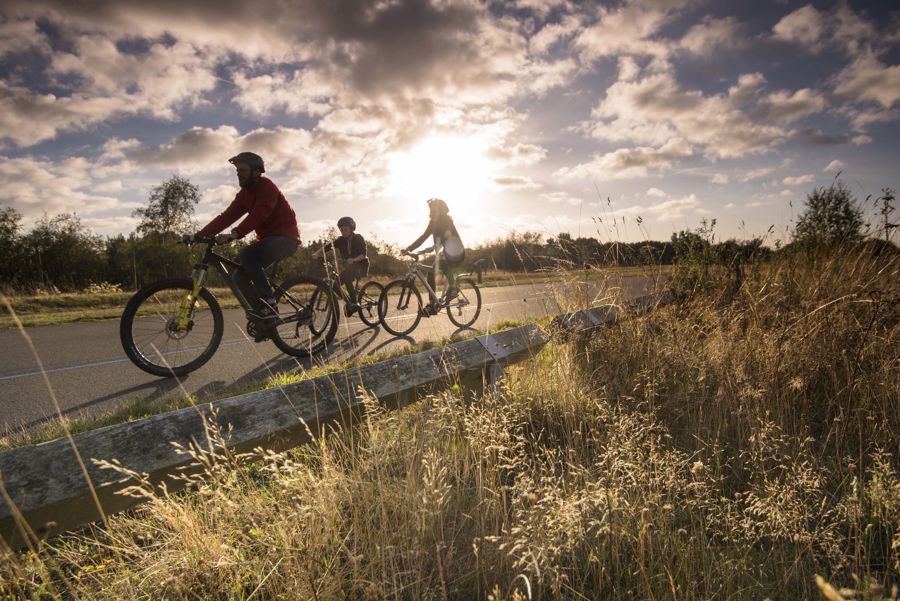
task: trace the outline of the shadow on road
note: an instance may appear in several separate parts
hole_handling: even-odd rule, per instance
[[[71,416],[87,408],[109,400],[116,399],[150,389],[153,391],[145,398],[149,403],[163,398],[172,391],[179,387],[178,381],[174,379],[161,379],[157,381],[150,382],[114,392],[68,408],[62,411],[62,416]],[[57,415],[50,415],[19,425],[20,429],[28,429],[57,419]]]

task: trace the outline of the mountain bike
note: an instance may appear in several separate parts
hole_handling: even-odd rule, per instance
[[[140,369],[157,376],[183,376],[203,366],[216,351],[222,339],[224,328],[223,314],[217,299],[204,285],[209,267],[214,267],[223,277],[246,313],[247,320],[246,333],[257,341],[269,338],[283,352],[294,357],[306,357],[320,353],[333,339],[337,330],[336,300],[329,287],[319,279],[303,275],[293,276],[274,286],[278,314],[276,318],[265,320],[256,316],[254,304],[243,292],[234,280],[234,275],[243,268],[239,263],[214,252],[215,238],[194,239],[193,243],[206,245],[202,258],[195,264],[191,277],[164,279],[141,288],[127,303],[120,322],[120,339],[126,354]]]
[[[411,260],[410,269],[405,276],[386,285],[379,299],[378,310],[380,320],[385,329],[395,336],[406,336],[416,328],[422,317],[430,317],[439,313],[445,309],[451,322],[461,328],[470,327],[477,319],[482,308],[481,293],[474,281],[466,277],[458,277],[456,281],[459,292],[451,298],[446,287],[440,296],[432,289],[427,280],[427,271],[434,268],[420,263],[420,253],[404,252]],[[423,306],[422,297],[416,285],[418,279],[427,292],[430,302],[427,308]]]
[[[355,278],[354,285],[357,291],[357,303],[359,307],[358,314],[362,322],[369,327],[376,327],[380,322],[378,315],[378,303],[384,287],[376,281],[366,282],[361,288],[359,284],[360,278]],[[340,282],[338,273],[334,264],[326,258],[324,262],[325,266],[325,276],[322,280],[324,284],[332,289],[344,301],[345,307],[349,307],[351,301],[347,292]]]

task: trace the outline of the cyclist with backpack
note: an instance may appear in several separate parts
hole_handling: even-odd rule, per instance
[[[312,258],[317,259],[323,258],[325,252],[336,249],[343,263],[343,268],[339,276],[339,282],[343,284],[347,290],[350,301],[346,308],[346,313],[348,317],[359,310],[354,280],[368,276],[369,264],[366,243],[362,235],[356,233],[356,221],[351,217],[346,216],[339,219],[337,223],[341,236],[313,253]]]
[[[454,298],[460,293],[456,283],[456,275],[465,258],[465,250],[452,218],[449,213],[449,208],[445,201],[438,198],[432,198],[427,201],[429,209],[429,223],[423,234],[414,242],[406,248],[404,252],[412,252],[424,242],[430,234],[435,244],[431,247],[423,250],[423,252],[435,251],[435,256],[432,262],[434,268],[428,274],[428,283],[435,291],[436,272],[441,265],[445,265],[443,269],[448,281],[447,300]],[[434,306],[434,298],[430,306]]]
[[[277,306],[273,289],[264,270],[268,266],[295,253],[300,243],[300,235],[295,213],[284,195],[270,179],[261,175],[265,172],[264,160],[253,152],[242,152],[228,160],[236,169],[240,190],[227,208],[193,236],[186,236],[187,241],[193,238],[205,238],[215,235],[217,243],[224,244],[241,238],[255,230],[257,240],[240,250],[239,257],[243,270],[235,272],[235,281],[250,303],[258,307],[258,313],[252,317],[264,320],[274,320],[277,316]],[[244,219],[228,233],[219,233],[245,215]]]

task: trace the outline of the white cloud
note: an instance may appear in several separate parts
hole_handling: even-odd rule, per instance
[[[583,60],[592,61],[608,56],[627,55],[665,57],[669,56],[671,43],[656,37],[663,25],[667,23],[677,8],[684,3],[680,1],[656,4],[631,0],[616,8],[599,7],[597,22],[584,29],[576,38],[575,43]]]
[[[825,30],[825,15],[811,5],[807,5],[783,17],[773,28],[774,37],[778,40],[803,45],[814,51],[821,49],[819,42]]]
[[[486,154],[490,158],[505,166],[528,166],[536,164],[542,161],[547,156],[547,150],[541,146],[530,144],[518,143],[510,146],[502,145],[495,146],[489,149]]]
[[[823,168],[823,172],[828,172],[839,171],[843,169],[845,165],[845,163],[837,159],[834,159]]]
[[[646,196],[662,197],[666,197],[668,195],[664,191],[660,189],[655,187],[650,187],[646,192]]]
[[[700,212],[701,204],[695,193],[690,195],[679,198],[668,200],[658,204],[648,207],[645,212],[655,217],[657,221],[665,221],[679,219],[689,212]]]
[[[338,92],[329,81],[316,71],[310,68],[295,71],[291,76],[282,74],[251,76],[239,72],[233,78],[238,90],[232,100],[250,114],[264,116],[278,109],[290,114],[305,114],[313,116],[323,115],[331,110],[331,100]]]
[[[750,181],[764,177],[768,175],[774,171],[774,167],[761,167],[749,171],[744,174],[741,178],[740,182],[746,182]]]
[[[871,53],[865,53],[845,67],[835,78],[834,94],[842,101],[854,103],[867,102],[873,102],[885,109],[889,109],[900,100],[900,65],[887,66]],[[896,118],[896,112],[889,117]]]
[[[727,17],[718,19],[707,16],[699,23],[690,28],[680,42],[680,47],[692,53],[703,56],[708,56],[717,50],[738,48],[745,43],[742,25],[733,17]]]
[[[5,182],[0,192],[0,205],[11,206],[22,214],[28,225],[45,213],[52,215],[65,212],[75,212],[83,216],[95,216],[101,213],[127,206],[118,198],[96,192],[97,185],[109,187],[115,185],[110,182],[97,181],[92,172],[91,166],[85,159],[77,158],[54,163],[30,158],[15,158],[3,157],[0,161],[0,178]]]
[[[809,183],[815,181],[815,176],[811,174],[804,174],[806,175],[784,177],[783,184],[790,186],[794,186]]]
[[[729,183],[729,179],[727,175],[719,173],[717,173],[712,176],[711,181],[712,183],[722,185]]]
[[[29,146],[55,137],[59,131],[80,129],[126,115],[144,114],[171,121],[177,117],[177,109],[183,106],[195,106],[202,102],[202,95],[216,87],[211,62],[189,44],[177,43],[170,46],[155,43],[142,55],[129,54],[119,51],[111,39],[95,36],[83,36],[77,39],[74,53],[60,52],[53,55],[48,71],[51,77],[76,77],[73,91],[67,95],[41,94],[0,80],[0,140],[7,139],[20,146]]]
[[[30,51],[36,51],[44,54],[49,53],[50,47],[44,34],[39,31],[35,22],[29,19],[13,19],[0,22],[0,58],[6,55],[15,54]]]
[[[847,53],[853,56],[869,49],[879,41],[879,34],[872,23],[864,19],[847,4],[839,3],[835,11],[832,24],[833,35],[837,41],[843,45]]]
[[[641,78],[634,78],[631,66],[620,69],[620,79],[608,88],[605,99],[591,112],[595,120],[589,132],[596,138],[645,144],[662,144],[675,137],[684,138],[689,144],[701,146],[709,158],[727,158],[763,153],[784,142],[793,131],[785,127],[792,122],[825,109],[827,103],[819,94],[804,88],[793,92],[782,90],[766,93],[764,77],[758,73],[742,75],[726,94],[705,95],[702,91],[685,89],[677,83],[670,72],[651,73]]]
[[[683,138],[674,138],[657,147],[645,147],[623,148],[601,155],[595,155],[591,161],[570,167],[565,167],[557,171],[558,176],[568,179],[577,179],[581,178],[602,180],[639,178],[648,177],[651,171],[659,171],[671,168],[674,160],[693,155],[692,147]]]
[[[864,19],[845,3],[840,3],[835,9],[826,12],[818,10],[811,5],[807,5],[783,17],[773,28],[773,39],[798,45],[812,52],[820,52],[829,44],[836,44],[850,56],[854,56],[879,44],[879,35],[873,23]]]
[[[541,185],[530,178],[525,176],[503,175],[505,176],[495,176],[492,181],[498,188],[508,190],[516,190],[537,189],[541,187]]]
[[[542,55],[546,54],[552,50],[554,46],[574,35],[581,27],[581,22],[579,18],[573,15],[568,15],[559,22],[547,24],[529,38],[529,48],[532,53],[536,55]]]

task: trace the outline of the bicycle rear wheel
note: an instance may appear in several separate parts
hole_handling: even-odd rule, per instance
[[[396,280],[386,285],[379,299],[378,310],[379,319],[386,330],[395,336],[406,336],[416,328],[422,316],[422,309],[423,305],[421,295],[413,283],[406,280]]]
[[[299,357],[308,357],[323,352],[334,338],[337,331],[339,317],[336,300],[332,291],[320,280],[306,276],[297,276],[286,281],[275,290],[279,316],[277,322],[270,328],[271,340],[283,352],[289,355]]]
[[[359,313],[360,318],[367,326],[372,327],[377,326],[380,322],[378,314],[378,304],[384,288],[380,283],[373,281],[368,282],[359,290],[357,299],[360,306]]]
[[[457,285],[459,289],[459,294],[447,303],[447,314],[452,323],[461,328],[468,328],[475,322],[480,314],[482,304],[480,291],[473,280],[466,278],[461,278],[457,280]]]
[[[120,322],[120,339],[125,353],[134,364],[148,373],[162,377],[183,376],[199,368],[211,358],[220,344],[224,329],[222,311],[214,296],[206,288],[201,288],[199,297],[195,299],[188,323],[182,328],[178,322],[177,315],[183,301],[193,289],[193,281],[188,278],[162,280],[142,288],[127,303]]]

